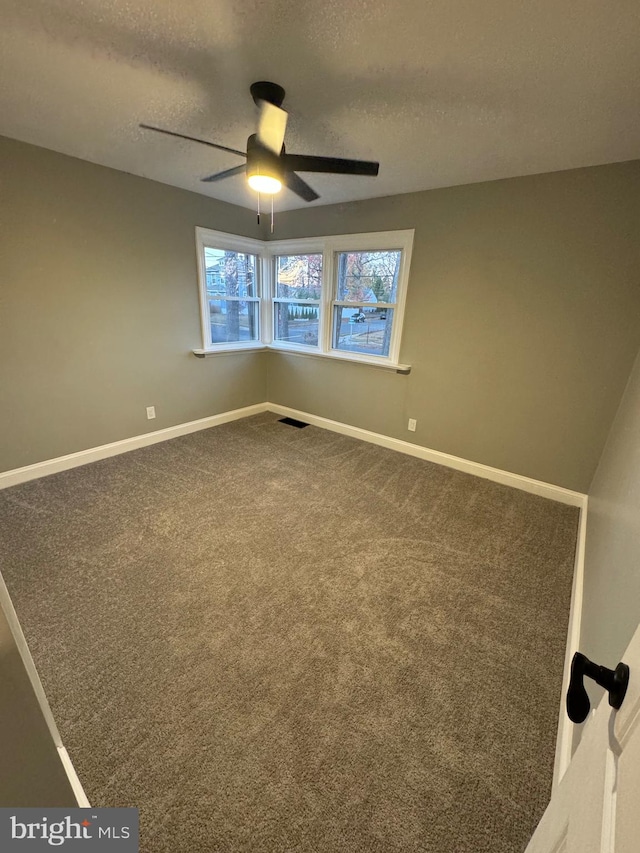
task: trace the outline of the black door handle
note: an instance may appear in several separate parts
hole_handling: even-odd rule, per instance
[[[609,692],[609,705],[616,709],[620,708],[626,693],[629,680],[629,666],[621,662],[614,671],[593,663],[582,653],[576,652],[572,660],[570,683],[566,699],[567,713],[573,723],[582,723],[588,715],[590,708],[590,701],[583,683],[584,676],[590,677]]]

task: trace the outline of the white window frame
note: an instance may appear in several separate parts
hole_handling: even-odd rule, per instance
[[[318,341],[318,346],[301,346],[285,341],[277,340],[272,336],[269,342],[269,347],[278,350],[319,355],[322,354],[322,343],[324,339],[324,326],[326,319],[325,301],[326,279],[325,265],[324,238],[313,238],[311,239],[297,239],[277,241],[271,241],[265,244],[265,251],[267,259],[269,290],[269,298],[272,304],[270,314],[273,329],[276,294],[276,283],[275,266],[277,257],[282,256],[319,254],[323,255],[322,268],[322,283],[320,300],[313,303],[318,305],[319,320]],[[305,300],[290,300],[299,302]],[[278,299],[277,301],[287,301]]]
[[[217,231],[196,227],[196,238],[202,342],[204,352],[224,352],[251,349],[263,349],[264,325],[263,295],[264,281],[264,245],[262,241]],[[234,297],[221,296],[220,300],[235,301],[249,301],[256,302],[258,307],[258,339],[249,341],[232,341],[221,343],[213,343],[211,337],[211,327],[209,311],[209,298],[207,293],[206,280],[205,248],[215,249],[253,255],[256,257],[256,269],[255,296],[235,300]]]
[[[374,359],[397,363],[399,359],[409,274],[413,242],[414,230],[409,231],[379,232],[356,235],[348,235],[332,238],[331,243],[332,257],[331,320],[327,345],[332,353],[338,353],[343,357],[346,351],[335,349],[331,338],[335,305],[350,304],[337,299],[337,267],[335,260],[338,253],[347,252],[401,251],[401,258],[397,284],[396,301],[392,306],[394,313],[389,351],[389,356],[376,356],[349,352],[349,359],[356,361],[367,361]],[[368,307],[365,302],[361,307]]]
[[[411,367],[399,361],[414,234],[414,229],[282,240],[266,242],[196,227],[196,239],[198,251],[199,284],[203,341],[203,350],[193,350],[198,355],[213,355],[219,352],[237,351],[249,349],[267,349],[303,355],[342,360],[396,369],[407,372]],[[365,354],[336,349],[332,345],[332,330],[337,291],[337,274],[336,255],[340,252],[390,251],[401,250],[401,262],[398,277],[391,338],[388,356]],[[260,313],[261,341],[212,344],[208,325],[208,308],[204,254],[204,246],[248,253],[258,255],[257,273],[258,281],[257,292],[261,306]],[[321,299],[319,305],[318,347],[274,340],[273,336],[275,284],[275,262],[276,256],[318,254],[323,254]]]

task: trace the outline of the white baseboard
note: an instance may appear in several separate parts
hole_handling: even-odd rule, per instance
[[[64,746],[58,746],[57,748],[60,759],[63,766],[77,802],[77,806],[81,808],[90,808],[91,806],[68,753]]]
[[[52,741],[55,747],[79,807],[89,807],[89,802],[66,749],[63,744],[42,684],[4,580],[0,572],[0,614],[4,614],[11,637],[19,654],[32,689],[32,701],[37,705],[47,726]],[[32,708],[27,708],[28,712],[32,715]],[[27,696],[23,695],[23,701],[27,701]]]
[[[151,432],[0,473],[0,489],[59,472],[197,431],[268,411],[302,420],[313,425],[359,439],[428,461],[570,505],[582,507],[586,496],[578,492],[492,467],[391,437],[270,402],[264,402]]]
[[[260,403],[189,422],[77,452],[19,468],[0,473],[0,489],[16,485],[34,479],[56,473],[160,442],[267,411],[267,404]]]
[[[265,409],[326,429],[359,439],[428,461],[560,502],[573,506],[582,507],[586,498],[584,494],[541,481],[488,466],[398,439],[342,423],[273,403],[266,402]]]

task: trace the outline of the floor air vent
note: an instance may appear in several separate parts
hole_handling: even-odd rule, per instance
[[[310,424],[288,417],[283,418],[278,421],[287,425],[295,427],[300,429],[308,426]]]

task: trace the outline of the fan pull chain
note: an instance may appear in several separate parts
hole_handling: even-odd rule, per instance
[[[274,232],[274,197],[272,193],[271,198],[271,222],[270,231],[272,235]]]
[[[260,194],[258,191],[257,198],[258,198],[257,205],[257,224],[260,225]]]

